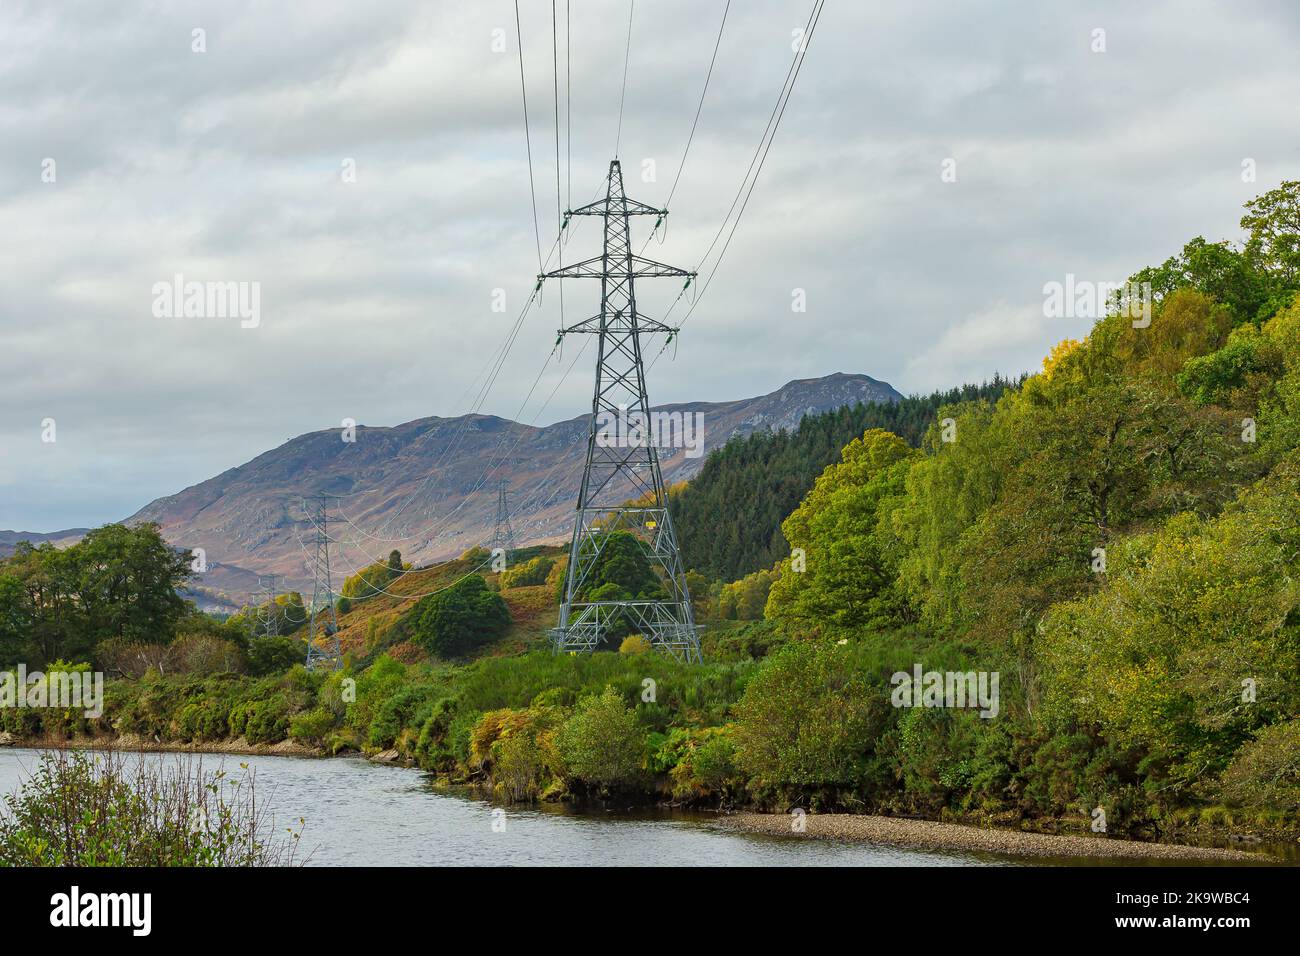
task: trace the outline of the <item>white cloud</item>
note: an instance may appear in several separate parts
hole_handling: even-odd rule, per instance
[[[957,383],[982,381],[999,372],[1005,377],[1015,377],[1020,371],[1037,371],[1052,346],[1063,339],[1087,334],[1088,321],[1044,318],[1042,300],[1032,304],[1012,306],[1000,301],[948,325],[935,342],[924,347],[906,366],[905,373],[909,379]]]

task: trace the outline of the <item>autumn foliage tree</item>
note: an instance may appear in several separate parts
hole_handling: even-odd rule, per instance
[[[880,527],[887,500],[901,495],[909,462],[916,454],[899,436],[874,428],[844,447],[841,462],[829,466],[816,481],[812,490],[781,527],[796,556],[784,559],[767,601],[767,617],[802,626],[824,625],[833,629],[879,626],[897,620],[901,605],[893,583],[897,573],[884,537],[889,532]]]

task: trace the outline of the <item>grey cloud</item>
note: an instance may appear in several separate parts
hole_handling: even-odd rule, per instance
[[[461,413],[532,286],[537,265],[510,2],[432,4],[320,2],[298,5],[6,3],[0,11],[0,215],[7,246],[0,264],[0,528],[47,530],[109,521],[312,429]],[[1113,280],[1169,255],[1191,236],[1234,237],[1242,201],[1300,172],[1294,56],[1300,13],[1280,2],[1053,5],[1024,1],[993,5],[828,3],[794,96],[725,262],[671,352],[656,362],[649,384],[653,401],[720,400],[767,392],[790,378],[862,370],[909,393],[1032,368],[1058,339],[1086,333],[1088,321],[1041,319],[1041,285],[1066,273]],[[693,267],[714,237],[752,155],[789,63],[791,31],[807,19],[809,0],[733,3],[709,94],[658,259]],[[638,3],[620,149],[633,196],[661,203],[678,167],[723,3]],[[626,6],[573,0],[573,203],[589,199],[615,147]],[[561,316],[554,282],[522,330],[483,411],[547,423],[579,413],[589,402],[590,361],[585,358],[542,409],[575,352],[544,366]],[[550,4],[522,4],[538,217],[546,246],[556,226]],[[161,320],[150,315],[150,286],[179,272],[192,279],[260,281],[264,324],[248,331],[232,320]],[[666,281],[637,289],[644,310],[662,317],[680,288]],[[564,289],[567,318],[595,310],[594,288],[571,282]],[[599,230],[584,222],[564,251],[567,261],[596,252]],[[58,419],[58,445],[40,443],[40,420]],[[190,29],[207,29],[208,54],[190,53]],[[1259,183],[1240,182],[1241,158],[1259,162]],[[40,182],[40,160],[58,160],[58,184]],[[1107,53],[1088,51],[1092,28],[1107,29]],[[956,158],[958,183],[940,183],[939,163]],[[359,182],[340,183],[340,163],[355,158]],[[808,313],[790,312],[793,288],[807,290]],[[641,159],[656,160],[657,182],[640,182]],[[493,289],[507,290],[507,313],[489,310]],[[491,52],[494,28],[506,30],[507,52]]]

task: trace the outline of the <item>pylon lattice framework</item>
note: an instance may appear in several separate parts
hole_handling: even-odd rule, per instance
[[[584,470],[577,505],[559,624],[551,633],[555,651],[593,651],[617,623],[626,620],[657,649],[685,661],[700,661],[699,639],[679,550],[668,509],[657,449],[650,440],[622,443],[597,440],[597,423],[603,415],[620,419],[638,412],[650,421],[641,342],[641,334],[675,334],[677,330],[637,312],[634,279],[678,276],[690,282],[696,274],[635,255],[631,246],[630,216],[642,215],[666,216],[668,212],[626,197],[618,159],[610,162],[605,198],[566,213],[566,224],[569,216],[601,216],[604,221],[603,254],[544,274],[538,278],[592,278],[601,280],[601,313],[563,330],[560,334],[589,333],[598,335],[595,385]],[[630,531],[667,592],[663,599],[588,600],[584,588],[613,534]],[[635,490],[628,496],[625,481]]]
[[[262,613],[263,637],[278,637],[277,598],[278,600],[277,575],[268,575],[265,580],[259,576],[259,592],[264,601],[259,600],[259,607],[264,606]]]
[[[494,552],[499,548],[503,556],[516,548],[514,533],[511,524],[506,495],[507,480],[501,479],[498,483],[498,498],[494,532],[491,547]]]
[[[319,667],[334,670],[341,668],[342,658],[338,634],[338,621],[332,588],[329,559],[328,510],[326,496],[320,495],[309,503],[304,500],[304,509],[311,507],[309,513],[314,529],[314,552],[312,561],[313,589],[307,633],[307,655],[305,665],[309,671]]]

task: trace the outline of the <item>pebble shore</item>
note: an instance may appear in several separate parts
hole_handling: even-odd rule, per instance
[[[1242,851],[1133,841],[1116,838],[1044,834],[911,819],[851,814],[808,814],[804,819],[805,833],[792,832],[792,816],[783,814],[738,813],[720,818],[718,825],[730,829],[795,838],[807,838],[876,843],[925,850],[980,852],[1028,857],[1129,858],[1168,860],[1214,860],[1237,863],[1252,862],[1263,864],[1271,862],[1267,857]]]

